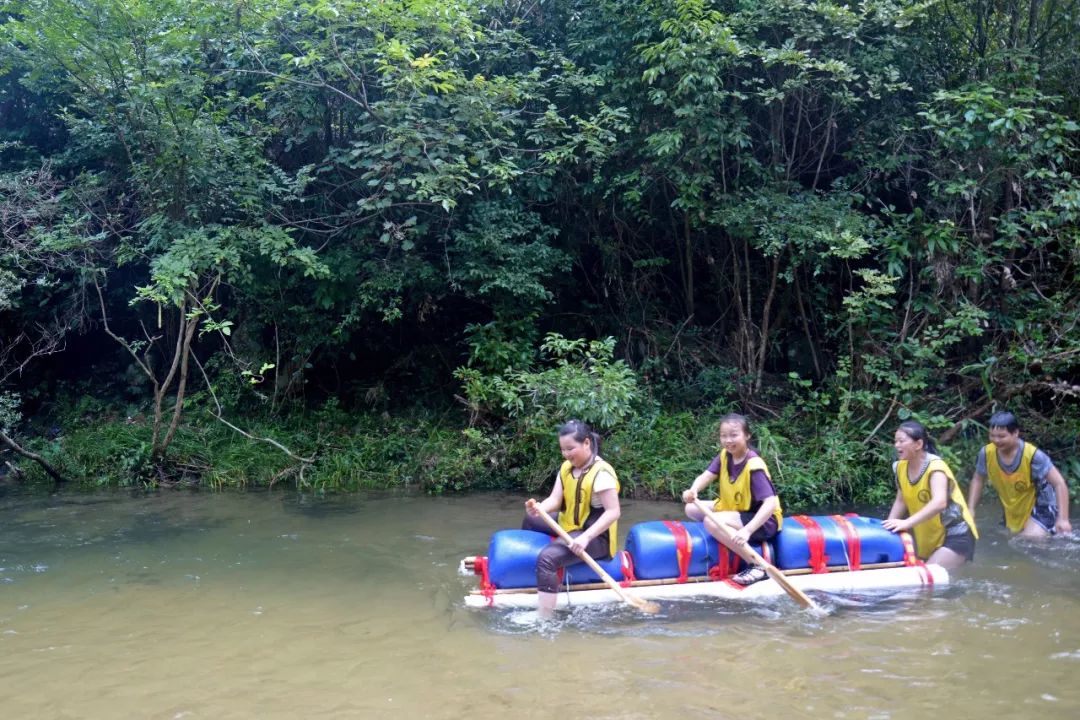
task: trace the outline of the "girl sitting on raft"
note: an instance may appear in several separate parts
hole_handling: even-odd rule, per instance
[[[738,414],[728,414],[721,419],[719,433],[722,448],[706,470],[699,475],[682,495],[686,515],[693,521],[704,521],[705,528],[721,543],[738,552],[738,546],[766,541],[774,537],[782,527],[782,510],[765,461],[749,445],[751,433],[747,418]],[[705,518],[703,512],[694,503],[700,492],[714,480],[719,480],[719,498],[713,506],[721,521],[731,529],[734,547],[729,546],[710,518]],[[735,575],[732,580],[744,586],[766,579],[766,572],[755,564]]]
[[[899,426],[894,435],[894,445],[899,459],[893,465],[896,496],[888,517],[883,523],[884,527],[896,533],[911,531],[914,537],[917,555],[922,559],[949,569],[954,569],[973,559],[978,536],[975,524],[953,472],[939,455],[925,427],[917,421],[906,421]]]
[[[615,470],[599,456],[600,436],[581,420],[569,420],[558,430],[559,444],[564,461],[556,477],[552,492],[545,500],[527,507],[522,529],[552,534],[540,517],[540,512],[549,513],[574,538],[570,546],[560,540],[547,545],[539,554],[536,567],[538,598],[538,614],[542,617],[552,617],[557,599],[558,573],[561,568],[579,562],[584,553],[596,560],[610,559],[616,552],[617,521],[621,513],[618,495],[620,487]]]

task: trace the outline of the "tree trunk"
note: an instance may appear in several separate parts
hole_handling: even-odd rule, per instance
[[[59,482],[66,482],[67,478],[62,475],[47,461],[39,455],[26,450],[20,446],[4,432],[0,431],[0,443],[1,443],[16,453],[35,462],[51,477]]]
[[[191,317],[184,320],[182,342],[178,349],[180,356],[179,378],[173,414],[168,430],[159,447],[155,448],[156,456],[163,455],[173,439],[180,423],[186,391],[192,340],[199,323],[199,317]]]
[[[684,291],[684,301],[687,317],[691,317],[695,314],[694,299],[694,278],[692,244],[692,236],[689,217],[684,215],[684,238],[683,259],[684,275],[683,279]]]
[[[780,264],[784,250],[781,250],[774,258],[771,271],[770,285],[762,309],[762,319],[757,348],[757,355],[754,370],[754,393],[760,392],[762,385],[764,370],[768,354],[769,344],[768,340],[771,327],[771,311],[776,292]]]

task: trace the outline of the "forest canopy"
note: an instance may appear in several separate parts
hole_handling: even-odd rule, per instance
[[[549,479],[556,423],[577,416],[601,428],[632,489],[663,495],[703,468],[715,443],[715,419],[732,409],[752,416],[763,451],[782,458],[779,489],[803,504],[880,500],[893,427],[904,418],[920,418],[946,443],[981,440],[991,410],[1014,408],[1077,479],[1080,418],[1080,180],[1080,0],[868,0],[856,3],[795,0],[482,0],[342,1],[2,0],[0,14],[0,421],[11,464],[35,473],[34,457],[62,476],[97,482],[256,484],[285,480],[324,487],[419,485],[431,491],[538,486]]]

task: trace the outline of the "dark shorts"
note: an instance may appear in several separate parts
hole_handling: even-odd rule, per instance
[[[964,557],[967,562],[973,561],[975,553],[976,538],[969,528],[967,531],[961,534],[951,535],[946,535],[945,540],[942,546]]]
[[[1049,534],[1054,534],[1058,516],[1057,497],[1053,487],[1048,483],[1043,483],[1039,490],[1035,503],[1031,513],[1031,518]]]
[[[559,591],[559,582],[558,573],[561,568],[583,562],[581,558],[574,554],[566,544],[561,541],[555,541],[543,548],[538,555],[536,568],[537,588],[540,592],[555,593]],[[585,552],[595,560],[610,560],[610,528],[586,545]],[[522,524],[522,529],[540,532],[551,535],[551,530],[543,521],[526,514]],[[580,535],[582,531],[573,531],[569,533],[573,537]],[[553,513],[551,517],[557,521],[557,513]]]
[[[768,520],[749,537],[749,542],[757,544],[763,542],[773,539],[778,534],[776,516],[770,516]],[[750,512],[739,512],[741,522],[745,526],[752,520],[756,513]]]

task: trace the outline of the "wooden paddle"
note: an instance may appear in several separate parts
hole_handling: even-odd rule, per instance
[[[648,614],[657,614],[660,610],[660,606],[656,603],[641,598],[627,592],[587,553],[583,551],[580,556],[616,595],[625,602]],[[538,514],[545,522],[561,539],[569,544],[574,540],[567,531],[563,528],[546,512],[540,509]],[[532,508],[538,504],[534,498],[527,501],[527,507]]]
[[[736,545],[733,539],[734,535],[728,527],[717,515],[709,504],[695,497],[694,502],[703,513],[717,526],[725,544],[746,560],[760,567],[793,599],[803,607],[819,612],[823,612],[815,602],[799,589],[794,586],[782,572],[766,560],[748,544]]]

